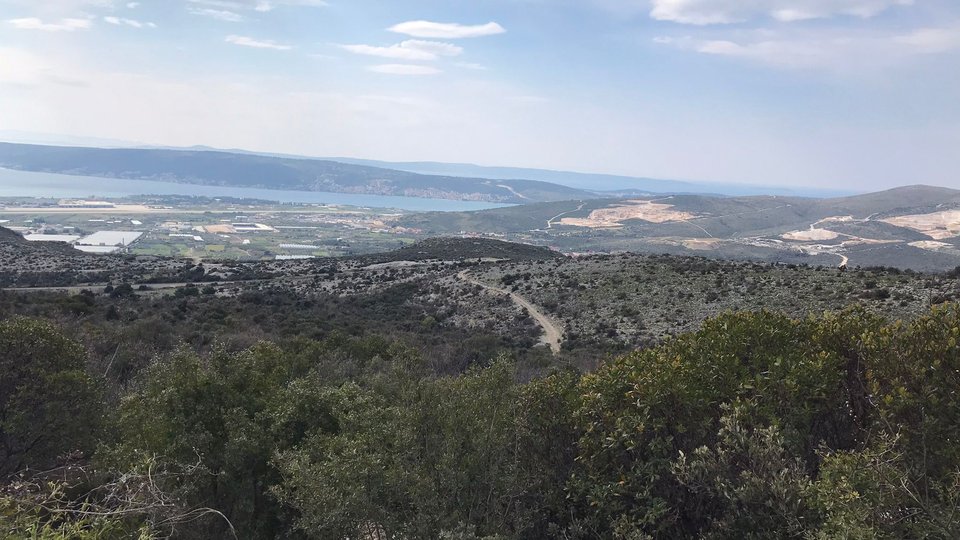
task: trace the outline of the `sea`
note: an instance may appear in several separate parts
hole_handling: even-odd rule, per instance
[[[482,202],[395,196],[298,191],[200,185],[194,184],[67,175],[51,173],[20,171],[0,168],[0,197],[75,198],[115,198],[139,195],[169,195],[242,198],[291,203],[345,205],[370,208],[396,209],[419,212],[438,211],[471,211],[505,207],[510,205]]]

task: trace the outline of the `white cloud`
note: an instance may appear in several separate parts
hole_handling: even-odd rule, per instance
[[[841,15],[869,18],[895,6],[909,6],[914,4],[914,0],[652,0],[651,17],[658,20],[697,25],[726,24],[742,22],[761,17],[769,17],[782,22],[788,22],[828,18]]]
[[[245,36],[231,35],[225,38],[226,42],[236,45],[254,48],[277,50],[288,50],[292,49],[292,46],[277,43],[271,40],[259,40]]]
[[[24,9],[29,9],[29,14],[36,17],[46,18],[65,17],[78,17],[86,15],[90,9],[110,9],[115,7],[116,0],[0,0],[0,5],[9,4]]]
[[[698,39],[690,36],[678,37],[663,36],[652,39],[658,44],[720,57],[738,58],[780,68],[833,70],[839,73],[849,73],[908,63],[910,59],[920,54],[940,54],[960,50],[960,24],[952,27],[919,29],[905,34],[898,34],[887,31],[865,30],[855,32],[848,29],[818,29],[790,32],[775,32],[767,30],[734,33],[712,39]]]
[[[324,0],[261,0],[256,3],[255,9],[256,11],[265,12],[270,11],[279,6],[302,6],[323,7],[329,4]]]
[[[10,84],[18,86],[43,88],[51,84],[75,87],[86,86],[85,81],[67,67],[52,64],[44,58],[32,53],[21,49],[0,47],[0,84]]]
[[[192,7],[187,9],[191,14],[209,17],[219,20],[229,22],[240,22],[244,20],[243,16],[235,12],[227,10],[211,8]]]
[[[407,40],[400,43],[386,47],[363,45],[340,45],[340,48],[356,54],[412,61],[429,61],[436,60],[441,56],[453,57],[462,54],[463,48],[450,43],[419,40]]]
[[[810,68],[833,67],[835,63],[841,61],[840,47],[844,47],[846,54],[850,52],[852,42],[809,41],[784,39],[786,40],[769,40],[740,43],[728,40],[708,40],[697,43],[694,47],[697,52],[712,55],[742,58],[780,67],[799,68]]]
[[[91,20],[84,18],[65,18],[55,22],[46,22],[38,18],[32,17],[7,20],[7,22],[14,27],[19,29],[48,31],[52,32],[63,31],[72,31],[89,29],[91,26]]]
[[[140,6],[141,5],[140,2],[130,2],[126,4],[126,7],[130,9],[134,9]]]
[[[220,10],[233,11],[251,10],[259,12],[268,12],[283,6],[318,7],[328,6],[328,3],[324,0],[188,0],[189,2],[200,5],[207,6]]]
[[[926,54],[934,54],[946,52],[960,48],[960,26],[952,28],[925,28],[916,30],[908,34],[898,36],[894,39],[897,43],[914,49],[916,52]]]
[[[421,40],[406,40],[400,44],[401,47],[428,52],[440,56],[453,57],[461,55],[465,49],[457,45],[445,42]]]
[[[402,64],[384,64],[369,67],[368,70],[379,73],[395,75],[433,75],[441,73],[442,71],[433,67],[420,65]]]
[[[123,25],[135,28],[142,28],[146,27],[151,28],[156,28],[156,24],[151,22],[142,22],[137,20],[112,16],[106,16],[102,19],[108,23],[114,25]]]
[[[218,69],[170,78],[158,74],[111,72],[100,58],[75,55],[76,50],[56,48],[39,57],[35,51],[15,63],[29,74],[44,65],[44,74],[78,78],[80,85],[42,83],[29,87],[10,83],[0,91],[0,114],[4,129],[129,140],[164,146],[205,145],[317,156],[343,155],[399,161],[440,161],[542,167],[642,175],[873,189],[916,181],[956,187],[960,158],[955,148],[960,129],[955,122],[956,76],[945,61],[943,87],[916,73],[908,80],[883,79],[913,93],[884,97],[882,89],[872,85],[854,97],[870,116],[866,126],[831,107],[793,110],[789,103],[779,102],[774,117],[765,106],[753,109],[741,103],[693,103],[646,92],[642,109],[625,108],[616,100],[573,101],[546,94],[547,102],[535,97],[548,89],[470,78],[434,76],[411,88],[401,77],[380,76],[374,89],[341,83],[345,77],[329,77],[337,85],[318,85],[316,81],[254,72],[223,74]],[[937,123],[931,128],[898,119],[916,108],[921,116],[937,114]],[[3,77],[7,51],[0,50],[0,81]],[[880,123],[893,115],[897,121]]]
[[[495,22],[479,25],[463,25],[456,23],[441,23],[420,20],[401,23],[389,28],[388,31],[409,35],[414,37],[425,38],[455,39],[480,37],[505,33],[506,31],[502,26]]]
[[[434,54],[414,49],[403,48],[399,45],[395,45],[387,47],[382,47],[366,45],[340,45],[339,47],[349,52],[356,54],[396,59],[411,60],[433,60],[437,58]]]
[[[47,68],[42,59],[33,54],[23,50],[11,48],[0,48],[0,83],[10,83],[20,85],[29,85],[36,84],[42,77]]]

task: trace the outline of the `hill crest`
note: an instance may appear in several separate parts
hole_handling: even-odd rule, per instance
[[[201,150],[65,147],[0,143],[0,166],[16,170],[86,176],[253,188],[397,196],[518,204],[594,197],[593,193],[552,183],[528,180],[494,180],[479,178],[427,175],[403,171],[315,159],[274,157],[256,154]]]

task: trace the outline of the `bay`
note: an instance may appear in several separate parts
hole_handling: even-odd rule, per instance
[[[375,208],[389,208],[420,212],[435,211],[470,211],[505,207],[510,205],[483,202],[394,196],[263,189],[139,180],[120,179],[22,171],[0,168],[0,197],[77,198],[95,197],[112,198],[140,195],[169,195],[242,198],[292,203],[345,205]]]

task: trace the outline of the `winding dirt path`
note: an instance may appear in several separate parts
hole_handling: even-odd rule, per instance
[[[478,280],[469,275],[467,269],[457,274],[458,278],[467,283],[481,287],[489,291],[508,295],[514,303],[525,309],[537,322],[542,329],[544,333],[541,341],[549,346],[551,350],[554,354],[558,354],[561,349],[562,337],[562,329],[534,305],[519,295],[506,289],[499,288],[489,285]]]

